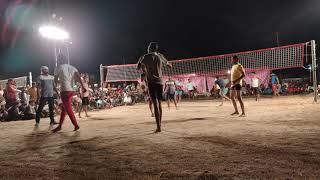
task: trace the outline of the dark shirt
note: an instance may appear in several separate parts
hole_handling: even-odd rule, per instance
[[[39,85],[40,83],[41,89],[41,97],[53,97],[54,93],[54,87],[53,89],[54,83],[54,77],[50,75],[46,76],[42,75],[40,75],[37,81]]]
[[[146,78],[148,83],[162,84],[162,68],[163,64],[167,64],[167,60],[162,54],[154,52],[154,53],[145,54],[145,55],[141,57],[137,65],[138,65],[138,69],[142,69],[146,74]]]
[[[220,79],[218,79],[214,82],[221,88],[224,88],[225,87],[225,83],[224,80]]]

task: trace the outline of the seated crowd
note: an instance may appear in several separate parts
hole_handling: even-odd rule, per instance
[[[0,86],[0,121],[27,120],[35,119],[37,107],[39,102],[38,95],[37,84],[32,82],[32,86],[22,87],[17,88],[14,79],[9,79],[5,88]],[[129,84],[124,82],[122,83],[118,83],[103,85],[106,88],[102,88],[95,84],[93,86],[89,85],[89,94],[88,99],[89,101],[88,110],[109,109],[119,106],[133,105],[138,102],[143,102],[147,101],[144,86],[139,84],[138,82],[133,82]],[[283,80],[282,82],[277,84],[277,90],[279,94],[294,94],[311,92],[312,88],[308,86],[308,82],[304,80]],[[197,86],[192,83],[189,78],[186,88],[182,88],[182,84],[179,79],[176,83],[177,91],[181,91],[180,97],[188,97],[193,98],[197,96]],[[79,112],[81,108],[81,99],[80,84],[74,85],[75,92],[72,103],[75,112]],[[258,89],[260,94],[272,94],[275,90],[271,83],[267,86],[260,84]],[[243,83],[242,94],[248,96],[254,95],[255,88],[248,84]],[[215,83],[210,91],[211,96],[218,98],[220,95],[220,87]],[[55,95],[55,114],[59,114],[61,101]],[[46,104],[41,115],[43,117],[49,117],[49,108]],[[226,84],[228,83],[228,79],[223,79]],[[82,74],[83,77],[88,75]]]

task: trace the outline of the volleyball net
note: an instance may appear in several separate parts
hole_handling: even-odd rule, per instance
[[[163,67],[163,77],[165,81],[169,76],[175,79],[180,79],[183,83],[190,79],[197,85],[201,92],[204,92],[208,90],[208,86],[212,86],[214,77],[219,76],[227,76],[232,66],[231,62],[232,56],[238,56],[241,63],[250,77],[250,72],[256,72],[265,83],[268,83],[270,71],[279,69],[298,68],[302,68],[305,63],[305,52],[307,47],[307,43],[300,43],[302,44],[297,44],[277,47],[257,50],[221,55],[195,58],[169,61],[173,64],[172,68],[168,67]],[[140,81],[140,76],[141,72],[137,70],[136,64],[127,64],[125,65],[118,65],[106,66],[105,82]]]

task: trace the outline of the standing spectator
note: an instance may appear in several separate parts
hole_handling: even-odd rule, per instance
[[[162,73],[162,65],[165,64],[170,66],[171,67],[172,66],[162,54],[158,52],[158,44],[152,41],[149,45],[148,49],[148,53],[142,56],[139,60],[137,67],[138,69],[142,69],[142,71],[146,73],[146,78],[149,91],[149,94],[152,100],[154,107],[155,117],[157,125],[157,129],[156,129],[155,133],[161,132],[162,110],[161,101],[163,98],[163,94]]]
[[[49,68],[46,66],[42,66],[41,69],[41,74],[38,78],[37,81],[38,85],[37,90],[37,96],[39,99],[37,100],[39,105],[37,111],[35,120],[36,122],[35,126],[38,127],[40,122],[41,114],[46,103],[48,103],[49,107],[49,113],[50,121],[50,125],[54,125],[57,124],[54,119],[54,77],[50,75],[49,74]],[[32,99],[31,102],[33,102]]]
[[[188,79],[188,82],[186,86],[189,94],[189,99],[193,98],[192,99],[195,97],[194,96],[194,85],[192,81],[190,80],[192,79]]]
[[[58,64],[59,64],[55,72],[55,81],[56,83],[60,82],[61,87],[61,91],[60,96],[63,104],[62,107],[62,113],[61,111],[59,126],[52,131],[55,132],[61,131],[62,125],[65,119],[67,113],[74,126],[74,131],[76,131],[81,127],[79,127],[71,105],[74,92],[73,88],[72,87],[72,83],[74,78],[79,82],[84,93],[86,90],[81,80],[81,76],[76,68],[68,64],[67,65],[67,60],[65,56],[61,54],[59,54],[57,60],[58,58]]]
[[[22,105],[24,107],[28,105],[29,101],[28,99],[29,99],[27,94],[27,90],[24,86],[21,90],[20,95],[20,100],[21,98],[20,102]]]
[[[242,82],[244,77],[245,77],[245,71],[243,67],[239,62],[239,58],[237,56],[233,56],[232,59],[232,63],[233,65],[231,71],[231,98],[235,111],[235,112],[230,115],[238,115],[239,113],[235,99],[236,98],[237,98],[239,102],[241,107],[242,113],[240,116],[240,117],[244,117],[245,116],[244,105],[241,95]]]
[[[89,79],[88,75],[84,75],[82,79],[81,79],[83,83],[85,89],[85,93],[81,88],[79,88],[82,100],[81,107],[79,111],[79,118],[81,118],[81,113],[83,109],[85,113],[85,115],[87,118],[88,116],[89,118],[87,110],[88,112],[89,98]]]
[[[37,91],[38,93],[36,82],[33,82],[32,85],[33,86],[28,89],[28,93],[30,96],[30,101],[33,101],[37,103],[38,97],[38,95]]]
[[[273,73],[272,72],[271,77],[272,89],[274,96],[280,96],[278,88],[279,84],[280,84],[278,76],[277,76]]]

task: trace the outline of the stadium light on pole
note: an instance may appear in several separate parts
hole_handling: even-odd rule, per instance
[[[68,32],[60,28],[55,26],[48,25],[46,26],[42,26],[39,28],[39,32],[42,36],[43,37],[50,39],[57,40],[63,40],[61,41],[69,39],[70,37]]]
[[[38,30],[41,36],[48,39],[53,40],[55,41],[55,53],[56,67],[57,65],[57,52],[56,41],[61,41],[63,43],[67,40],[71,39],[70,38],[70,36],[68,32],[63,29],[58,27],[59,26],[48,25],[44,25],[46,26],[41,26]],[[70,64],[69,51],[68,44],[66,44],[67,55],[68,63],[69,64]],[[62,17],[60,17],[59,20],[62,21]],[[71,42],[67,42],[71,44],[73,43]],[[59,49],[59,54],[60,52],[60,47]],[[54,14],[53,17],[54,18],[55,18]]]

